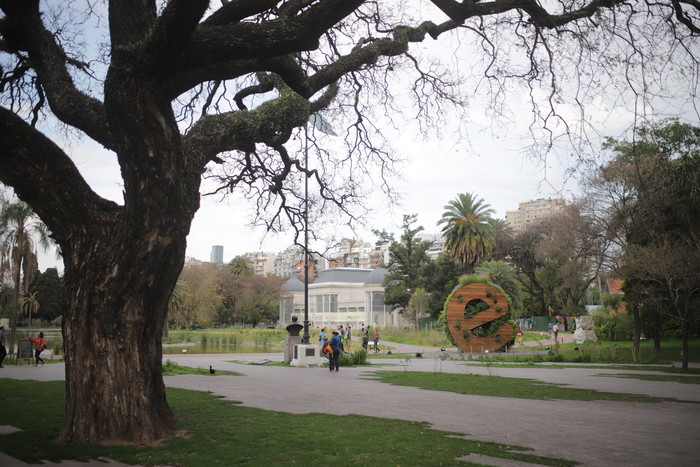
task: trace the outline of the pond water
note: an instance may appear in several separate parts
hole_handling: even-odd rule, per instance
[[[268,353],[283,352],[283,344],[260,343],[262,344],[249,343],[237,344],[219,344],[183,343],[182,345],[174,344],[164,345],[162,350],[164,354],[171,354],[192,353],[196,354],[217,353]]]

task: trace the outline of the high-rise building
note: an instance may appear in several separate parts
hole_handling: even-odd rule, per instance
[[[245,255],[250,261],[254,271],[254,274],[263,276],[274,273],[274,268],[276,257],[277,255],[272,253],[258,252],[247,252]]]
[[[565,200],[561,199],[540,199],[519,203],[518,211],[506,211],[506,222],[511,229],[515,231],[522,231],[531,225],[551,215],[562,211],[565,206]]]
[[[225,248],[221,245],[213,245],[212,248],[210,255],[210,262],[215,263],[223,263],[223,250]]]

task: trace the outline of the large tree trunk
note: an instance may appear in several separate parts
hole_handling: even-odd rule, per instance
[[[65,279],[68,299],[63,324],[64,345],[66,366],[66,420],[59,436],[60,441],[88,441],[92,442],[127,441],[142,443],[172,436],[179,428],[167,403],[162,375],[162,359],[161,336],[168,301],[184,259],[185,244],[183,235],[177,242],[150,241],[155,236],[144,233],[138,238],[130,238],[128,242],[105,234],[99,241],[84,243],[71,255],[81,261],[66,261]]]
[[[173,436],[179,428],[167,403],[162,373],[162,334],[169,299],[184,263],[187,236],[193,217],[199,206],[199,190],[201,167],[190,162],[183,154],[180,134],[168,100],[159,98],[159,89],[146,86],[116,66],[108,77],[105,97],[110,109],[109,118],[124,182],[124,207],[113,211],[103,210],[86,233],[61,245],[64,254],[67,301],[67,315],[63,325],[66,366],[66,420],[59,436],[60,441],[134,442],[143,443]],[[126,59],[125,65],[139,62]]]

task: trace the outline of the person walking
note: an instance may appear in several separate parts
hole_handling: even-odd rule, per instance
[[[552,327],[552,330],[554,339],[554,343],[557,344],[557,338],[559,330],[559,327],[557,323],[554,323]]]
[[[329,360],[329,371],[339,371],[339,366],[340,356],[342,349],[342,343],[338,331],[333,331],[332,336],[330,340],[330,344],[332,348],[332,354]]]
[[[379,333],[378,328],[375,328],[374,337],[373,336],[374,345],[374,349],[375,353],[378,353],[379,351],[378,340],[379,342]]]
[[[33,342],[35,346],[35,362],[34,367],[38,366],[40,360],[43,366],[44,360],[40,356],[41,352],[46,348],[46,344],[44,338],[43,332],[39,332],[36,338],[29,338],[29,340]]]
[[[4,333],[4,326],[0,326],[0,368],[4,368],[2,364],[4,359],[5,358],[7,354],[6,347],[6,339]]]
[[[328,341],[328,339],[325,333],[325,328],[322,328],[319,336],[319,340],[320,346],[322,351],[324,347],[325,347],[325,345]]]

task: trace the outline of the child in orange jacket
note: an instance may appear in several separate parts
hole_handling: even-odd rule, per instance
[[[44,360],[40,356],[41,352],[46,348],[46,345],[44,337],[43,332],[39,332],[36,338],[29,338],[30,342],[31,340],[35,346],[35,364],[32,366],[36,367],[40,360],[43,366]]]

